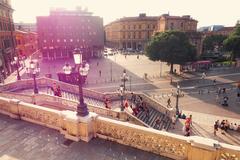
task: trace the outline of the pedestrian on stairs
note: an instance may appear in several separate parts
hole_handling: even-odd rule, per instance
[[[159,128],[160,124],[161,120],[160,122],[160,117],[159,117],[155,120],[156,124],[156,127]]]
[[[167,101],[167,107],[171,107],[171,100],[170,97]]]
[[[54,96],[58,96],[58,89],[56,88],[58,88],[56,83],[53,83],[52,88],[51,86],[52,93],[53,91]]]
[[[58,93],[56,93],[58,97],[62,97],[60,85],[58,85],[56,91]]]
[[[175,114],[172,118],[172,129],[175,129],[176,120],[176,116]]]

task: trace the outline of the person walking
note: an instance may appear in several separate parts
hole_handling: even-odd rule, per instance
[[[217,120],[216,122],[215,120],[214,129],[214,134],[216,137],[216,133],[218,130],[219,124],[219,120]]]
[[[101,77],[101,70],[99,70],[99,77]]]
[[[56,91],[58,93],[56,93],[58,97],[62,97],[60,85],[58,85]]]

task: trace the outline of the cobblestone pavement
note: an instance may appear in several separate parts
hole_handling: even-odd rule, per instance
[[[126,146],[118,144],[117,143],[99,139],[97,138],[92,140],[88,143],[82,142],[74,142],[68,146],[63,144],[66,144],[66,140],[58,131],[30,123],[24,121],[16,120],[10,118],[6,116],[0,115],[0,159],[3,160],[69,160],[67,159],[76,160],[168,160],[168,158],[163,157],[147,152]]]

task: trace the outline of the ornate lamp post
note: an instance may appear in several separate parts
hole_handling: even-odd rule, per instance
[[[83,66],[82,61],[82,50],[78,49],[75,49],[73,53],[74,60],[76,65],[78,66],[77,69],[79,92],[79,103],[77,107],[77,115],[84,117],[85,116],[89,114],[87,106],[84,102],[83,96],[82,83],[82,76],[86,76],[88,73],[89,67],[87,67]]]
[[[124,109],[124,106],[123,101],[126,89],[126,80],[127,82],[129,78],[127,74],[126,75],[126,71],[124,68],[123,73],[121,77],[121,81],[123,82],[122,86],[121,84],[119,89],[118,90],[119,95],[120,93],[121,101],[121,111],[125,110]]]
[[[33,77],[34,83],[34,94],[38,94],[38,90],[36,80],[36,75],[39,74],[40,70],[39,66],[37,64],[39,63],[37,61],[33,62],[35,61],[30,61],[28,73]]]
[[[176,115],[180,114],[179,113],[179,105],[178,107],[179,99],[180,91],[180,87],[181,86],[177,85],[176,99]]]
[[[123,96],[124,96],[124,89],[123,85],[120,85],[120,89],[119,87],[118,92],[121,98],[121,111],[124,111]]]
[[[126,84],[125,86],[126,82],[126,80],[127,82],[129,78],[127,74],[126,75],[126,71],[124,68],[123,73],[121,77],[121,81],[123,82],[123,91],[125,92],[126,88]]]
[[[16,67],[17,73],[17,80],[21,80],[21,78],[19,72],[19,65],[20,67],[19,62],[19,58],[18,57],[14,57],[14,61],[11,63]]]

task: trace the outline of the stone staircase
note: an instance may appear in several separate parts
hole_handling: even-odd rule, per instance
[[[97,106],[104,108],[105,108],[105,106],[104,102],[99,100],[87,97],[84,97],[84,102],[90,105]],[[79,101],[79,97],[78,94],[73,93],[61,90],[63,91],[61,91],[62,97],[63,98],[74,101],[78,102]],[[54,95],[53,91],[49,88],[48,88],[41,90],[42,92],[47,94],[50,95]],[[115,101],[113,102],[112,102],[115,106],[117,105]],[[118,105],[119,107],[120,103],[120,101]]]
[[[169,117],[153,108],[151,106],[147,106],[149,109],[149,118],[147,117],[146,112],[142,111],[139,112],[138,115],[136,115],[137,118],[142,121],[149,126],[155,129],[160,130],[167,130],[169,129],[171,124],[171,120]],[[96,99],[88,97],[84,97],[84,99],[85,103],[86,103],[93,106],[97,106],[103,108],[105,108],[105,105],[103,101]],[[61,93],[63,98],[74,101],[78,102],[78,94],[62,90]],[[120,107],[121,103],[120,100],[118,101],[111,101],[109,105],[114,111],[117,107],[120,111]],[[39,88],[39,92],[42,93],[50,95],[54,95],[52,90],[50,88],[44,87],[46,88]],[[156,121],[159,117],[160,121],[160,124],[157,124]],[[133,103],[132,105],[134,105]]]
[[[148,118],[146,112],[142,111],[139,112],[137,116],[138,120],[139,119],[151,127],[158,130],[168,130],[170,128],[171,124],[171,119],[164,114],[151,107],[149,107],[149,116]],[[156,121],[159,117],[160,122],[158,125],[156,122]]]

